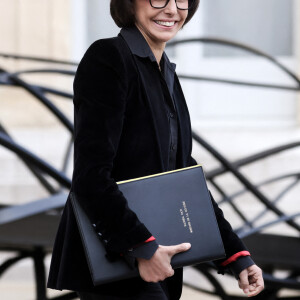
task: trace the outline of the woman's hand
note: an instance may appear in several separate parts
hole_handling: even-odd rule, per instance
[[[248,297],[252,297],[255,296],[261,292],[264,288],[264,282],[262,274],[262,270],[256,265],[253,265],[243,270],[239,275],[239,281],[238,279],[239,286]]]
[[[137,258],[139,272],[142,279],[147,282],[155,282],[162,281],[168,277],[174,276],[174,271],[170,263],[173,256],[181,252],[187,251],[191,247],[191,243],[183,243],[178,245],[170,246],[161,246],[160,244],[154,255],[149,260],[141,258]]]

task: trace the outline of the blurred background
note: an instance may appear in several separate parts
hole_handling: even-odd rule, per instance
[[[166,51],[171,61],[177,64],[176,73],[181,76],[181,82],[191,116],[193,130],[231,163],[266,150],[300,141],[300,7],[300,2],[296,0],[225,0],[201,0],[199,9],[189,24],[177,36],[175,40],[203,38],[199,41],[169,46]],[[65,162],[65,151],[70,141],[70,133],[45,106],[26,89],[16,86],[16,81],[9,81],[9,74],[14,74],[29,84],[60,90],[72,95],[73,72],[76,71],[76,64],[65,65],[37,60],[23,59],[14,56],[37,57],[78,63],[89,45],[95,40],[117,35],[120,29],[114,24],[109,13],[109,0],[0,0],[0,122],[15,141],[60,171]],[[0,203],[2,207],[20,205],[49,196],[49,193],[29,171],[20,158],[2,144],[0,148]],[[267,179],[288,174],[299,174],[300,166],[300,150],[298,145],[271,157],[267,156],[244,167],[240,171],[254,186]],[[0,299],[33,299],[35,295],[34,274],[30,258],[18,262],[0,277]],[[208,173],[218,169],[222,164],[210,151],[194,140],[193,155]],[[278,207],[287,214],[300,213],[299,184],[286,194]],[[73,121],[73,107],[71,99],[54,93],[45,93],[47,97],[69,120]],[[239,200],[241,212],[249,216],[259,213],[263,206],[251,193],[245,192]],[[232,194],[244,187],[230,172],[217,179],[227,192]],[[276,196],[288,182],[282,180],[259,188],[269,200]],[[299,232],[281,223],[266,229],[268,233],[299,237]],[[196,285],[200,282],[209,285],[203,274],[196,274],[194,269],[186,269],[185,280]],[[225,203],[222,208],[235,229],[244,221],[237,217],[232,206]],[[186,286],[182,299],[218,299],[213,296],[205,295]],[[223,279],[230,292],[241,296],[234,279],[227,275]],[[69,70],[69,75],[53,72],[17,73],[26,70],[50,69]],[[222,201],[224,197],[213,180],[209,181],[209,186],[216,199]],[[266,213],[255,226],[259,226],[277,218],[275,213]],[[4,263],[13,253],[0,246],[0,263]],[[69,161],[62,171],[70,179],[72,174],[72,148]],[[244,45],[257,51],[225,45],[224,40]],[[68,190],[49,177],[49,182],[58,190]],[[285,293],[300,299],[299,288]],[[51,252],[47,253],[45,261],[48,269]],[[51,297],[60,294],[53,291],[46,291]],[[2,215],[0,206],[0,229]]]

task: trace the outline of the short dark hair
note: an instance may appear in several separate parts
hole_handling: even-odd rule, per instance
[[[110,12],[113,19],[117,26],[121,28],[133,26],[135,23],[134,9],[134,5],[133,0],[111,0],[110,5]],[[191,19],[197,10],[199,5],[200,0],[194,0],[194,3],[192,8],[188,11],[188,15],[185,21],[184,25],[188,23]]]

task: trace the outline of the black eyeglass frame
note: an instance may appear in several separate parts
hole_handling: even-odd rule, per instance
[[[190,10],[193,6],[195,2],[194,0],[188,0],[189,5],[188,8],[179,8],[177,4],[177,0],[175,0],[176,5],[177,9],[182,10]],[[151,6],[152,7],[156,9],[162,9],[166,7],[170,1],[171,0],[166,0],[166,4],[165,5],[161,7],[157,7],[152,5],[152,0],[149,0],[149,2]],[[191,1],[191,5],[190,3]]]

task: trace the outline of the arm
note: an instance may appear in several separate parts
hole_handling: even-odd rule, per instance
[[[111,174],[123,126],[127,92],[126,71],[122,58],[117,47],[105,40],[101,40],[92,44],[85,54],[78,67],[74,81],[74,98],[75,120],[73,189],[91,221],[95,226],[97,231],[101,234],[103,239],[107,241],[106,248],[109,253],[122,253],[133,246],[146,240],[152,236],[133,211],[129,209],[126,199],[121,192]]]
[[[231,267],[234,274],[238,274],[243,269],[249,266],[255,264],[250,257],[250,254],[245,246],[238,236],[234,233],[230,224],[225,218],[223,212],[219,207],[212,195],[210,191],[209,191],[218,224],[226,253],[226,257],[224,259],[215,261],[214,263],[217,267],[220,273],[224,273],[226,268]],[[191,155],[190,160],[190,166],[197,165],[197,162]]]
[[[251,257],[249,252],[244,244],[240,239],[233,231],[231,226],[224,216],[223,211],[219,207],[212,195],[210,191],[209,191],[218,223],[226,254],[226,258],[224,259],[215,261],[214,263],[218,269],[218,273],[224,274],[225,270],[229,268],[238,281],[239,282],[239,286],[249,298],[258,294],[264,289],[264,285],[261,268],[257,267]],[[197,161],[191,156],[190,161],[190,166],[197,165]]]

